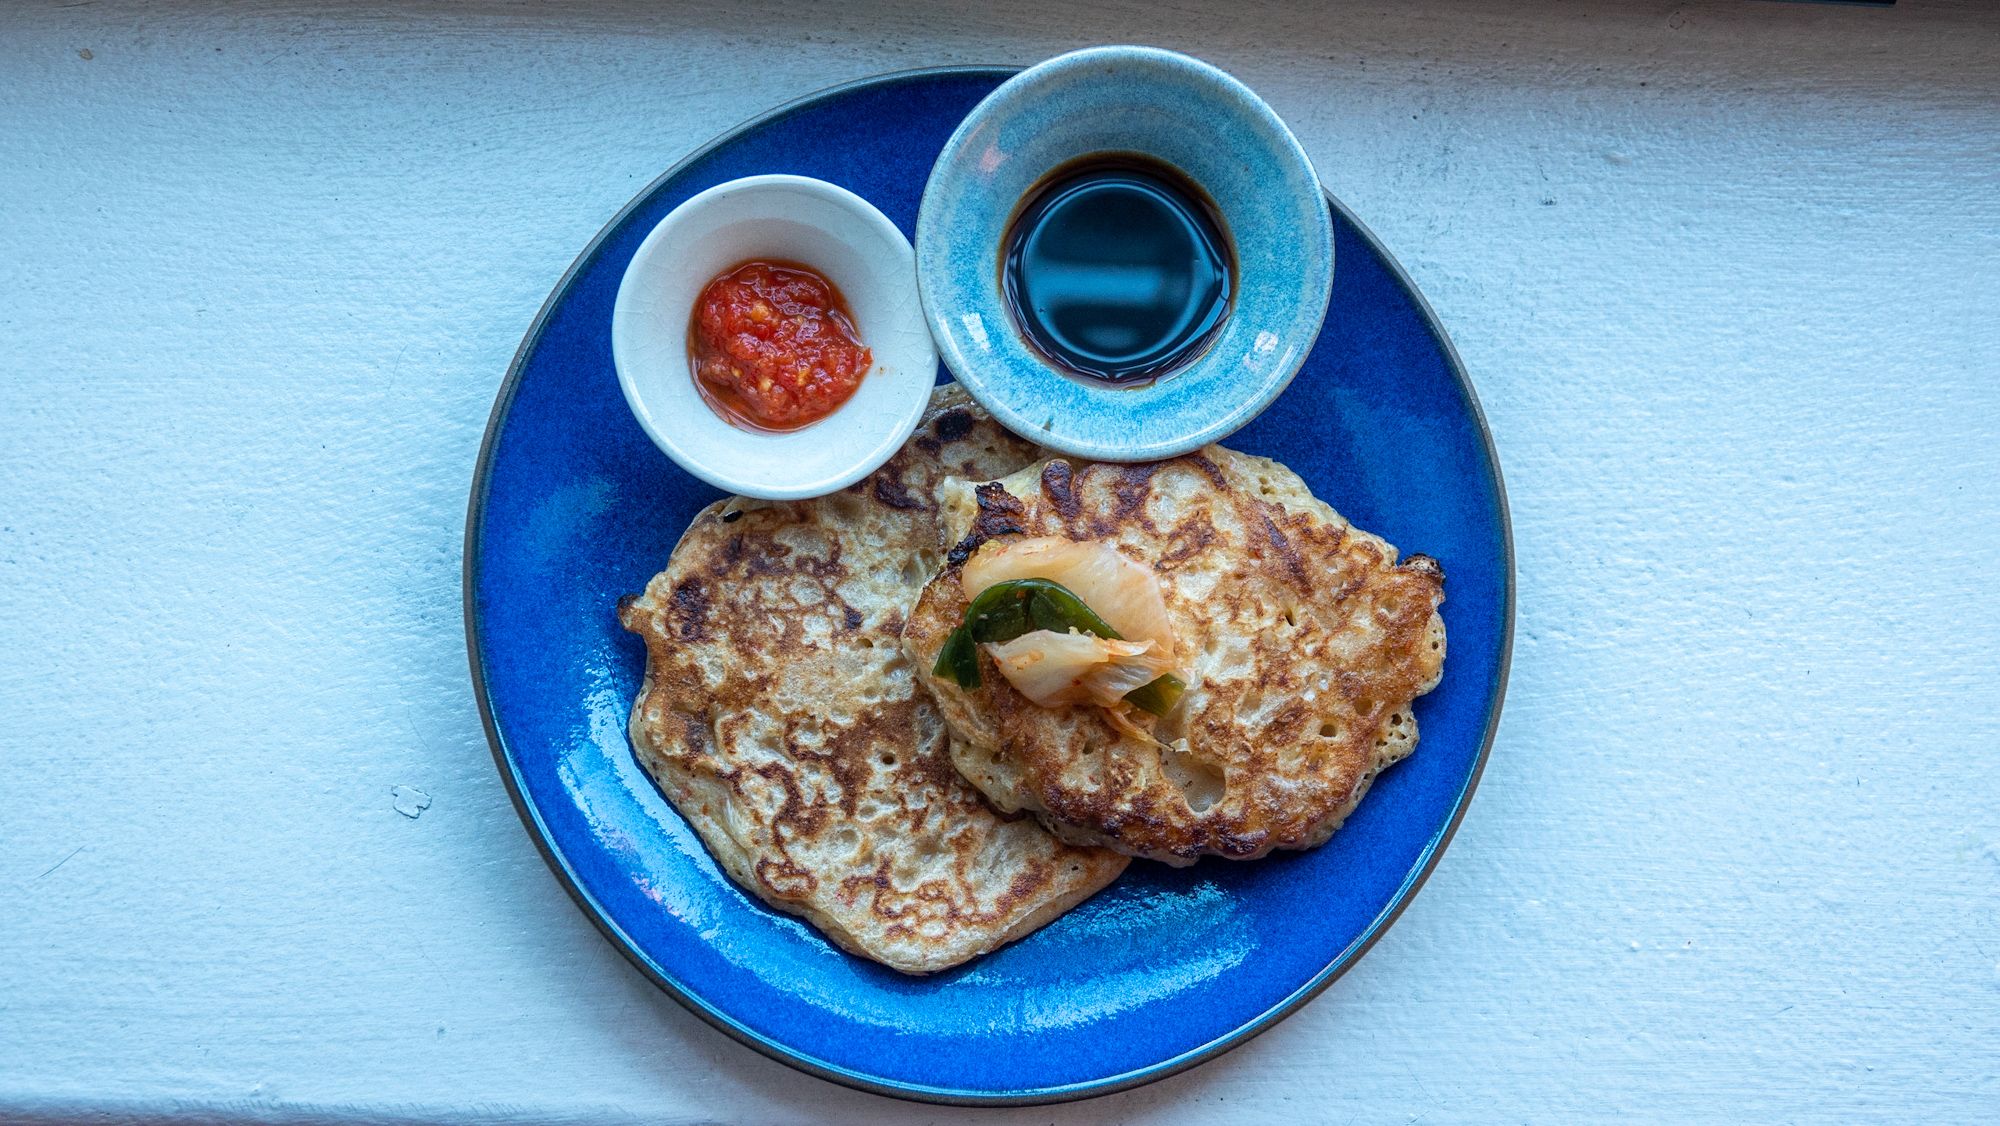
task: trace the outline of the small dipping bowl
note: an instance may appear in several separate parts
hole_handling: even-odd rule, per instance
[[[1254,418],[1285,389],[1316,339],[1332,292],[1333,252],[1331,220],[1318,178],[1302,147],[1269,106],[1226,72],[1186,55],[1153,48],[1110,45],[1061,55],[1011,77],[972,110],[948,141],[928,178],[917,225],[916,254],[923,305],[940,354],[968,391],[1008,428],[1056,451],[1097,460],[1138,461],[1171,457],[1223,438]],[[1003,243],[1016,213],[1049,173],[1084,156],[1131,153],[1171,165],[1202,190],[1219,215],[1235,257],[1232,307],[1205,351],[1145,387],[1118,386],[1067,373],[1029,344],[1005,300],[1002,278]]]
[[[836,491],[866,476],[896,452],[913,432],[935,384],[938,358],[917,297],[913,248],[895,224],[864,199],[832,183],[795,175],[762,175],[725,182],[689,198],[664,217],[639,246],[623,276],[612,313],[612,353],[624,396],[641,426],[664,453],[685,470],[723,490],[764,499],[802,499]],[[861,342],[871,350],[873,363],[850,398],[825,418],[794,431],[751,431],[725,420],[707,404],[693,378],[688,340],[695,303],[710,281],[740,263],[755,259],[789,261],[811,267],[843,294]]]

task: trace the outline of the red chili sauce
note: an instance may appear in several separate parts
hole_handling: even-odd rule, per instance
[[[803,264],[753,259],[724,272],[705,287],[695,305],[689,337],[694,379],[706,402],[726,420],[748,429],[774,431],[796,430],[827,417],[851,396],[872,363],[872,354],[861,342],[840,292],[826,279]]]

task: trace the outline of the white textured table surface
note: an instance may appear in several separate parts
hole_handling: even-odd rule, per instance
[[[488,405],[523,330],[572,257],[633,192],[704,138],[781,100],[881,70],[947,62],[1024,62],[1091,41],[1146,41],[1197,51],[1246,78],[1291,121],[1330,184],[1399,254],[1450,329],[1484,397],[1509,479],[1519,557],[1520,623],[1506,722],[1464,829],[1414,906],[1361,965],[1300,1014],[1225,1059],[1135,1093],[980,1121],[1293,1121],[2000,1118],[2000,153],[2000,6],[1906,0],[1891,10],[1754,2],[1202,7],[1183,2],[800,6],[809,35],[772,30],[771,5],[317,7],[265,1],[226,6],[19,5],[0,12],[0,1113],[0,1117],[923,1122],[973,1116],[850,1093],[762,1059],[687,1016],[601,940],[537,857],[494,772],[469,691],[458,607],[462,509]]]

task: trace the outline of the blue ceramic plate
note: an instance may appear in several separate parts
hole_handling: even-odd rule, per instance
[[[698,152],[643,191],[585,250],[542,309],[510,369],[490,421],[470,503],[465,562],[466,619],[474,682],[496,758],[530,833],[581,906],[638,967],[699,1015],[753,1048],[820,1076],[881,1093],[946,1102],[1026,1104],[1134,1087],[1210,1058],[1262,1030],[1312,997],[1371,945],[1425,878],[1463,814],[1495,729],[1505,681],[1512,622],[1512,568],[1506,509],[1494,454],[1470,385],[1430,311],[1383,249],[1337,204],[1332,207],[1340,268],[1321,337],[1288,391],[1230,444],[1282,459],[1353,522],[1441,561],[1447,573],[1449,656],[1441,687],[1415,705],[1422,738],[1415,756],[1385,773],[1344,829],[1321,849],[1241,864],[1210,860],[1181,871],[1139,861],[1112,887],[1027,939],[954,971],[916,980],[839,952],[803,922],[767,909],[732,885],[635,761],[624,728],[642,673],[643,647],[616,624],[613,605],[661,569],[690,517],[719,494],[679,470],[649,442],[623,403],[610,351],[611,309],[621,276],[638,243],[669,209],[701,189],[739,176],[783,171],[828,179],[861,194],[909,232],[930,165],[962,116],[1011,71],[953,69],[886,76],[824,92],[747,124]]]

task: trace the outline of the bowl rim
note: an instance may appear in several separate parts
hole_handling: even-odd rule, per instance
[[[711,485],[734,494],[768,500],[804,500],[833,493],[857,482],[887,462],[912,434],[922,415],[939,359],[927,319],[922,324],[921,337],[929,357],[928,365],[920,362],[922,380],[913,373],[897,380],[901,401],[896,412],[886,414],[895,424],[861,449],[854,461],[835,473],[820,473],[810,480],[773,482],[749,477],[704,462],[683,449],[670,425],[676,413],[655,409],[631,366],[623,315],[628,291],[653,266],[662,246],[680,228],[723,199],[764,192],[805,194],[826,200],[858,218],[866,231],[892,250],[899,246],[911,265],[911,282],[914,286],[914,246],[897,225],[864,197],[828,180],[788,173],[769,173],[736,178],[704,189],[673,208],[652,227],[634,250],[614,295],[610,334],[613,364],[627,407],[654,445],[680,468]],[[860,255],[875,256],[880,248],[840,237]],[[746,444],[768,439],[764,435],[738,430]],[[792,463],[780,457],[766,462],[784,468]],[[863,377],[887,378],[874,368]],[[807,432],[820,424],[816,423],[789,433]]]
[[[1260,415],[1286,390],[1311,351],[1302,348],[1281,368],[1274,368],[1257,382],[1241,384],[1249,393],[1225,399],[1230,407],[1192,431],[1161,441],[1091,441],[1051,430],[1012,402],[995,394],[986,380],[986,368],[961,352],[946,311],[936,305],[923,250],[936,236],[936,190],[953,172],[948,166],[974,132],[990,118],[991,107],[1013,98],[1032,96],[1037,82],[1107,60],[1138,61],[1154,68],[1193,72],[1227,92],[1233,104],[1267,130],[1285,158],[1295,159],[1306,172],[1316,197],[1330,198],[1308,153],[1276,111],[1245,83],[1217,65],[1183,52],[1143,45],[1117,44],[1079,48],[1015,71],[969,111],[950,134],[927,176],[915,225],[919,298],[941,360],[984,408],[1009,429],[1061,454],[1113,462],[1163,460],[1224,440]],[[1329,311],[1336,264],[1332,224],[1324,205],[1306,209],[1323,241],[1325,267],[1310,325],[1298,326],[1305,339],[1316,340]],[[1142,394],[1164,386],[1216,359],[1217,354],[1212,347],[1164,379],[1147,387],[1115,390],[1119,394]],[[1010,314],[1003,317],[1009,332],[1020,333]],[[1129,435],[1143,435],[1143,428],[1131,428]]]
[[[984,1107],[1047,1105],[1118,1093],[1170,1077],[1218,1057],[1256,1038],[1311,1001],[1352,968],[1398,919],[1429,878],[1460,827],[1491,756],[1508,687],[1516,619],[1516,563],[1507,493],[1490,426],[1462,361],[1431,306],[1405,270],[1367,226],[1329,192],[1326,201],[1376,253],[1411,296],[1445,356],[1479,431],[1487,462],[1493,469],[1505,578],[1501,646],[1479,751],[1449,818],[1395,898],[1359,938],[1289,996],[1231,1032],[1179,1056],[1115,1076],[1056,1087],[1004,1092],[989,1092],[888,1082],[804,1054],[742,1025],[657,967],[586,889],[566,856],[556,851],[547,828],[529,801],[506,738],[499,730],[479,644],[481,616],[477,597],[481,539],[499,437],[519,391],[526,362],[556,306],[578,274],[597,259],[610,235],[662,185],[717,148],[747,132],[831,96],[883,84],[952,76],[1005,78],[1021,68],[1003,64],[959,64],[886,71],[821,88],[768,109],[721,132],[680,159],[634,194],[579,253],[540,307],[516,351],[492,406],[475,463],[462,550],[461,597],[470,677],[488,747],[516,813],[544,862],[587,919],[642,975],[698,1019],[760,1055],[826,1081],[873,1094],[932,1104]]]

